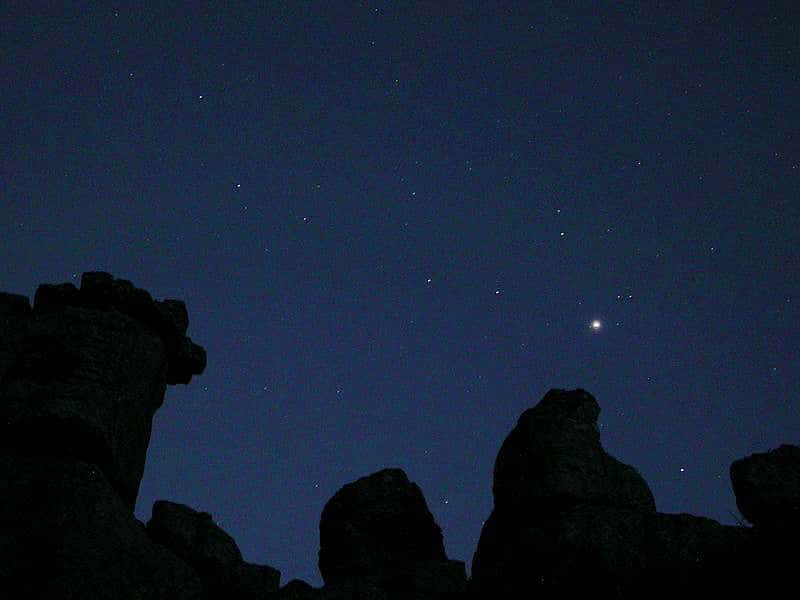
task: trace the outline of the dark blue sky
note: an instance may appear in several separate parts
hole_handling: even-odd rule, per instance
[[[162,2],[61,6],[32,10],[28,1],[2,4],[0,289],[32,296],[37,284],[77,280],[84,270],[107,270],[161,297],[186,300],[192,338],[208,350],[208,369],[188,385],[171,388],[156,419],[136,515],[147,520],[153,500],[166,497],[209,512],[235,537],[247,559],[317,583],[318,520],[325,501],[344,483],[387,466],[400,466],[419,484],[443,532],[450,557],[470,562],[483,521],[491,510],[491,471],[498,448],[519,414],[552,387],[584,387],[599,399],[604,447],[644,474],[664,512],[691,512],[733,523],[728,467],[739,456],[800,440],[800,116],[800,14],[794,2],[632,3],[539,2],[479,3],[196,3],[165,9]]]

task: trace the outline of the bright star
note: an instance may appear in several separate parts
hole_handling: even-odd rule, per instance
[[[600,331],[602,328],[602,322],[596,319],[591,322],[590,326],[593,331]]]

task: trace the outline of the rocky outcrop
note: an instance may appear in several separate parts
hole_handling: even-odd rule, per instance
[[[150,541],[144,527],[133,515],[101,470],[96,465],[70,458],[46,457],[6,452],[0,455],[0,598],[26,598],[101,600],[155,600],[169,598],[185,600],[204,600],[202,585],[194,570],[174,554]]]
[[[502,516],[535,523],[544,514],[582,504],[627,508],[655,512],[654,498],[647,484],[635,469],[610,456],[601,446],[597,420],[601,408],[588,392],[579,389],[574,391],[552,390],[534,407],[525,411],[502,445],[495,463],[493,489],[495,508]]]
[[[800,531],[800,447],[786,444],[768,452],[754,454],[736,461],[730,466],[730,475],[738,507],[742,515],[757,527],[771,531],[780,531],[786,528]]]
[[[147,292],[105,273],[85,273],[79,289],[71,284],[39,286],[32,306],[26,297],[0,292],[0,598],[238,600],[402,600],[591,597],[595,599],[702,597],[778,597],[794,585],[796,545],[800,530],[800,447],[787,445],[733,462],[730,474],[738,506],[753,527],[730,527],[699,516],[657,513],[650,488],[636,470],[606,453],[599,440],[597,402],[586,390],[551,390],[537,405],[524,412],[498,452],[493,479],[494,507],[482,530],[468,587],[463,562],[447,559],[441,533],[420,490],[401,469],[386,469],[344,485],[327,503],[321,516],[319,566],[326,585],[318,589],[296,579],[279,589],[280,573],[268,566],[246,563],[234,540],[207,514],[175,502],[157,501],[146,527],[132,515],[154,418],[168,384],[187,383],[205,367],[205,351],[186,337],[188,318],[184,304],[176,300],[154,301]]]
[[[233,538],[215,524],[210,514],[196,511],[185,505],[161,500],[154,504],[151,518],[147,525],[147,531],[152,540],[166,547],[191,566],[200,577],[210,599],[253,600],[268,598],[271,593],[278,591],[280,572],[268,566],[251,564],[244,561],[240,551]]]
[[[712,520],[688,515],[657,514],[653,497],[644,479],[631,467],[609,456],[601,447],[597,425],[599,406],[593,397],[582,389],[570,391],[552,390],[535,406],[524,413],[499,450],[494,473],[495,508],[485,523],[473,561],[473,590],[482,597],[527,597],[534,594],[542,598],[591,596],[597,598],[663,597],[692,590],[707,589],[716,593],[725,588],[724,571],[741,558],[752,543],[752,533],[740,527],[724,526]]]
[[[185,336],[188,320],[184,304],[178,300],[154,301],[146,292],[104,273],[85,273],[79,289],[71,284],[39,286],[32,308],[26,297],[0,293],[0,542],[0,598],[157,599],[161,598],[206,599],[202,583],[193,569],[177,555],[150,540],[145,529],[132,513],[143,470],[153,415],[162,402],[167,383],[185,383],[205,367],[205,352]]]
[[[448,561],[444,548],[441,531],[430,512],[420,489],[401,469],[386,469],[343,486],[324,507],[320,523],[319,568],[325,582],[325,598],[349,597],[355,594],[367,597],[408,598],[436,597],[441,593],[458,591],[466,587],[465,565],[459,561]]]
[[[193,375],[204,371],[205,351],[184,335],[189,322],[184,304],[177,300],[154,301],[147,292],[105,273],[84,273],[80,289],[69,283],[39,286],[31,310],[23,296],[5,295],[0,299],[0,314],[5,315],[4,328],[9,334],[0,339],[0,435],[2,446],[40,455],[72,456],[99,467],[125,502],[132,510],[143,473],[153,415],[162,403],[167,383],[187,383]]]
[[[597,420],[600,410],[596,401],[588,392],[579,389],[574,391],[552,390],[535,406],[525,411],[502,445],[495,463],[493,488],[495,507],[484,525],[472,565],[473,587],[480,595],[501,594],[512,596],[534,590],[539,594],[616,592],[622,584],[618,579],[642,566],[640,550],[645,540],[645,526],[648,516],[655,513],[655,503],[649,487],[636,470],[608,455],[601,446]],[[577,571],[587,575],[576,577]]]

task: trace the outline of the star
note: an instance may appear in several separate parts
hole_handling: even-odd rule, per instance
[[[597,332],[601,330],[603,326],[602,322],[600,320],[596,319],[591,321],[590,326],[593,331]]]

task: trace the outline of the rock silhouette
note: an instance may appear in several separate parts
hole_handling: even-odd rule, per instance
[[[201,373],[206,363],[205,351],[184,335],[189,321],[184,303],[176,300],[154,301],[147,292],[105,273],[85,273],[79,290],[73,284],[41,285],[36,292],[32,311],[23,297],[4,295],[0,302],[7,332],[0,355],[0,390],[3,400],[0,409],[3,443],[18,448],[27,445],[29,452],[71,455],[97,465],[132,510],[143,473],[153,415],[162,403],[167,383],[187,383],[193,374]]]
[[[268,566],[251,564],[244,561],[238,547],[232,537],[215,524],[210,514],[196,511],[182,504],[160,500],[154,503],[151,518],[146,527],[151,539],[164,546],[191,566],[199,576],[210,598],[235,598],[243,600],[264,598],[268,592],[278,592],[280,572]]]
[[[745,518],[759,528],[779,532],[784,528],[800,529],[800,447],[785,444],[769,452],[756,454],[736,461],[731,465],[730,471],[732,483],[740,512]]]
[[[525,598],[571,598],[585,595],[597,599],[700,597],[778,597],[781,590],[794,588],[795,548],[800,532],[800,447],[788,445],[736,460],[730,470],[739,510],[754,526],[727,526],[701,516],[657,513],[652,493],[638,471],[604,452],[596,423],[601,407],[586,390],[551,390],[534,406],[523,413],[499,450],[493,476],[494,507],[483,526],[468,582],[463,562],[447,559],[440,529],[429,510],[421,489],[400,469],[385,469],[344,485],[326,504],[320,519],[319,567],[325,583],[321,589],[295,579],[279,588],[280,573],[269,566],[245,563],[234,540],[205,513],[175,502],[157,500],[146,527],[133,516],[154,414],[163,402],[167,385],[186,383],[205,369],[205,351],[186,336],[189,322],[185,305],[179,300],[153,300],[149,293],[104,272],[83,273],[80,289],[69,283],[39,286],[32,306],[25,296],[0,292],[0,597],[64,599],[293,600],[403,600]]]
[[[426,598],[450,591],[459,591],[466,588],[465,565],[459,561],[448,561],[440,529],[429,510],[420,488],[410,481],[404,471],[395,468],[383,470],[345,485],[331,498],[323,509],[320,525],[319,567],[328,591],[372,587],[389,598],[402,597]]]

